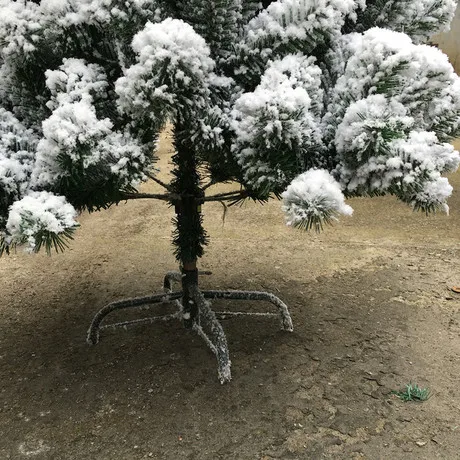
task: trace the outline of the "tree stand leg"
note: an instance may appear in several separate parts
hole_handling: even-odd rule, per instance
[[[202,338],[215,355],[218,363],[218,377],[221,383],[229,382],[231,378],[229,352],[225,333],[218,319],[237,316],[279,316],[281,329],[287,331],[293,331],[292,321],[287,306],[276,296],[267,292],[253,291],[199,290],[197,280],[199,274],[211,274],[207,272],[189,273],[172,271],[167,273],[164,279],[164,285],[165,293],[113,302],[102,308],[94,317],[89,328],[87,338],[88,343],[94,345],[98,343],[100,330],[110,328],[124,327],[144,323],[152,323],[156,321],[175,319],[183,320],[184,326],[193,330]],[[130,308],[172,303],[177,305],[179,309],[176,313],[108,324],[100,326],[106,316],[115,311]],[[205,299],[228,299],[235,300],[268,301],[277,307],[279,313],[229,312],[225,311],[215,312],[211,309],[211,303]],[[173,282],[182,283],[182,291],[173,291]],[[184,277],[188,277],[187,282],[184,283]]]
[[[217,319],[215,313],[212,311],[210,303],[206,301],[202,293],[198,289],[193,294],[195,302],[199,309],[200,314],[199,321],[193,324],[193,330],[201,337],[216,356],[218,367],[218,376],[219,380],[222,384],[231,381],[231,362],[229,356],[229,351],[226,336],[221,324]]]

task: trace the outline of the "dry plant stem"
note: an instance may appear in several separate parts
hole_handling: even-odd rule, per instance
[[[182,197],[180,195],[173,193],[164,194],[144,193],[122,193],[122,200],[145,199],[155,199],[163,201],[175,202],[180,201]],[[207,197],[202,198],[202,201],[206,202],[215,201],[233,201],[245,198],[249,197],[248,196],[247,192],[244,191],[240,192],[231,192],[220,194],[218,194]]]
[[[204,198],[204,201],[215,201],[230,200],[234,199],[247,198],[248,196],[248,192],[244,190],[239,190],[241,191],[234,191],[216,194]]]
[[[213,198],[223,197],[236,194],[240,194],[244,192],[242,191],[230,191],[228,192],[224,192],[213,195],[210,198],[212,197]]]
[[[216,182],[209,182],[209,183],[203,186],[202,189],[203,192],[212,186],[216,184]]]

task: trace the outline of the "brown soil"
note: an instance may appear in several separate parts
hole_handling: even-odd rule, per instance
[[[160,290],[163,274],[176,266],[170,244],[172,210],[162,203],[147,201],[128,202],[101,213],[81,216],[81,227],[71,248],[60,256],[18,254],[0,260],[2,282],[0,313],[0,459],[126,460],[137,459],[255,460],[284,459],[460,459],[460,295],[450,291],[449,286],[460,285],[460,174],[451,177],[456,190],[450,202],[452,215],[422,216],[390,198],[351,200],[356,214],[319,235],[302,233],[284,226],[279,202],[230,209],[223,225],[221,204],[207,204],[203,212],[212,241],[200,266],[214,273],[202,279],[203,287],[269,290],[282,297],[291,308],[295,330],[292,334],[280,332],[274,319],[233,319],[223,321],[231,351],[233,382],[222,387],[217,381],[215,359],[200,338],[184,330],[178,322],[139,326],[126,330],[105,331],[98,346],[90,347],[85,342],[86,331],[93,314],[108,301]],[[411,381],[430,388],[433,396],[424,403],[404,403],[391,394]],[[169,143],[162,142],[160,165],[167,166]],[[257,311],[267,306],[248,303],[245,307]],[[147,190],[157,190],[156,184],[146,184]]]

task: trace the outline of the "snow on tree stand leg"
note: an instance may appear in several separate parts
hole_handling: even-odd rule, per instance
[[[292,321],[286,305],[277,297],[270,293],[254,291],[230,291],[224,290],[200,291],[198,285],[198,270],[188,270],[182,269],[182,272],[169,272],[165,277],[164,287],[167,292],[157,295],[139,298],[128,299],[111,303],[100,310],[95,316],[89,329],[87,339],[88,343],[94,345],[98,343],[100,329],[123,327],[145,323],[152,323],[158,320],[183,319],[184,326],[193,329],[205,342],[215,355],[218,363],[218,378],[221,383],[229,382],[231,378],[229,351],[225,334],[218,318],[222,318],[238,316],[279,316],[282,330],[292,331]],[[178,313],[144,318],[101,326],[103,319],[112,312],[123,309],[172,302],[176,302],[179,307]],[[259,301],[267,301],[275,305],[280,313],[226,312],[228,311],[215,312],[211,309],[211,305],[206,299],[225,299]],[[172,291],[174,281],[182,283],[183,291]]]
[[[182,268],[182,291],[183,295],[182,299],[184,327],[188,328],[192,328],[195,322],[200,323],[200,314],[199,307],[196,302],[193,295],[194,290],[198,289],[198,271],[196,268],[191,270],[189,269]]]
[[[194,296],[196,304],[199,306],[200,316],[200,322],[193,325],[194,329],[200,337],[202,337],[208,346],[215,355],[218,363],[218,376],[219,380],[222,384],[231,381],[231,362],[229,356],[229,350],[225,334],[221,324],[217,319],[215,314],[210,307],[210,303],[206,301],[202,293],[197,289]]]

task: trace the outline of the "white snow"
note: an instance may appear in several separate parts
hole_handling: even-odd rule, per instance
[[[78,59],[66,59],[58,70],[46,72],[46,83],[53,96],[47,105],[53,112],[42,124],[43,137],[37,145],[36,162],[32,178],[34,188],[52,185],[58,178],[68,174],[61,168],[60,159],[67,156],[74,164],[81,164],[85,169],[95,165],[106,166],[110,172],[126,180],[126,184],[133,184],[144,178],[143,171],[146,159],[138,142],[127,132],[113,132],[113,122],[108,118],[99,119],[94,104],[95,99],[104,99],[107,95],[107,77],[101,67]]]
[[[98,141],[110,134],[112,125],[110,119],[98,120],[93,106],[85,101],[66,103],[54,110],[51,116],[43,122],[43,137],[37,145],[37,157],[34,175],[34,185],[39,186],[53,185],[57,178],[66,173],[61,170],[59,162],[60,155],[68,156],[76,163],[80,158],[81,152],[80,147],[86,145],[91,149],[85,157],[85,167],[97,163],[100,159],[100,152],[96,148]]]
[[[326,34],[337,34],[344,22],[346,15],[352,13],[358,6],[354,0],[279,0],[272,3],[256,17],[249,22],[246,32],[247,36],[246,41],[248,46],[254,46],[270,38],[276,38],[278,43],[286,42],[293,39],[305,39],[310,36],[316,31],[321,31]]]
[[[215,66],[214,62],[210,57],[210,50],[204,39],[196,33],[190,25],[180,20],[169,18],[157,24],[149,22],[133,39],[132,46],[138,57],[138,63],[126,70],[125,75],[116,81],[116,91],[119,97],[119,107],[121,111],[139,115],[149,117],[161,125],[165,122],[166,113],[162,114],[157,107],[162,106],[162,110],[174,114],[177,109],[186,105],[196,110],[203,108],[209,95],[208,89],[210,76]]]
[[[41,7],[42,14],[62,27],[68,27],[73,25],[97,23],[98,24],[109,23],[115,20],[129,20],[130,15],[143,16],[149,16],[151,11],[157,12],[159,2],[156,0],[125,0],[121,2],[114,0],[41,0]]]
[[[43,192],[31,192],[26,196],[20,200],[15,202],[11,207],[6,226],[7,234],[6,239],[8,243],[27,243],[29,250],[33,250],[37,243],[37,234],[44,232],[59,234],[70,228],[74,228],[79,224],[75,221],[76,213],[74,208],[66,201],[64,197],[56,196],[51,193],[42,191]]]
[[[386,4],[385,7],[380,9],[375,16],[376,25],[390,29],[404,32],[411,36],[418,43],[423,42],[429,37],[437,33],[449,30],[450,24],[454,16],[457,4],[457,0],[397,0]],[[375,10],[375,6],[371,4],[370,8]]]
[[[302,50],[305,54],[309,53],[318,45],[329,39],[339,38],[341,28],[344,24],[347,16],[354,17],[354,13],[362,1],[348,0],[279,0],[272,3],[249,22],[244,29],[243,39],[236,46],[237,54],[245,56],[234,72],[239,75],[244,75],[262,72],[267,62],[285,54],[290,45],[295,43],[295,49]]]
[[[88,64],[82,59],[71,59],[64,59],[62,64],[58,70],[49,70],[45,72],[46,80],[46,86],[51,90],[52,98],[47,105],[50,110],[53,110],[68,103],[77,102],[91,103],[95,95],[105,97],[108,87],[107,77],[103,68],[96,64]]]
[[[299,163],[304,161],[302,153],[321,143],[321,135],[319,129],[319,116],[322,106],[321,71],[312,58],[307,58],[301,55],[288,55],[284,59],[272,61],[261,79],[261,82],[253,92],[242,94],[235,103],[232,113],[232,127],[236,135],[233,151],[239,163],[245,171],[245,179],[257,188],[264,184],[281,182],[287,180],[281,168],[275,165],[267,157],[267,151],[278,149],[281,161],[282,150],[292,151],[299,150]]]
[[[16,118],[13,114],[0,107],[0,189],[18,199],[25,193],[29,186],[29,181],[34,159],[34,150],[37,140],[37,138],[32,131],[25,128]],[[2,221],[0,216],[0,222]]]
[[[336,71],[341,74],[332,92],[331,98],[324,124],[329,124],[334,120],[343,116],[350,100],[357,101],[371,95],[381,93],[404,105],[408,109],[407,114],[415,118],[419,129],[431,129],[436,117],[445,117],[460,109],[458,90],[458,77],[455,73],[445,54],[435,47],[413,44],[406,34],[384,29],[374,28],[362,34],[350,34],[338,42]],[[455,85],[457,90],[453,91]]]
[[[431,204],[443,208],[445,200],[451,193],[444,180],[438,181],[441,173],[455,170],[459,163],[458,154],[447,141],[451,132],[458,128],[460,121],[460,80],[445,55],[434,47],[413,44],[408,35],[388,30],[373,28],[362,34],[352,34],[342,39],[336,53],[337,58],[336,72],[342,74],[337,81],[323,121],[323,129],[331,137],[338,154],[338,164],[336,172],[344,189],[359,194],[378,191],[397,193],[399,197],[416,205]],[[446,132],[445,126],[450,126],[450,131]],[[433,192],[432,203],[428,197]]]
[[[427,206],[428,205],[433,205],[448,214],[449,214],[449,207],[446,201],[452,194],[453,188],[449,183],[447,178],[438,176],[429,181],[425,182],[423,187],[415,196],[412,203],[414,206],[421,205]]]
[[[447,179],[441,177],[441,173],[455,171],[460,163],[460,155],[450,143],[440,143],[435,134],[431,132],[417,131],[410,131],[407,136],[387,142],[375,143],[375,151],[357,167],[343,165],[338,168],[342,185],[352,192],[362,190],[386,192],[392,188],[396,190],[399,196],[410,202],[415,206],[421,206],[433,205],[444,210],[448,209],[445,202],[452,192],[452,188],[449,184]]]
[[[283,209],[286,214],[287,224],[291,226],[297,226],[306,220],[313,218],[321,219],[326,215],[331,215],[334,219],[336,214],[350,215],[353,213],[353,209],[345,203],[344,196],[337,181],[332,177],[328,171],[321,169],[313,169],[305,172],[295,178],[282,195],[283,201]]]
[[[384,95],[379,94],[370,96],[353,103],[347,108],[344,118],[337,128],[335,136],[335,145],[338,153],[343,154],[347,152],[355,152],[355,156],[358,161],[362,161],[361,154],[371,146],[374,150],[373,153],[378,153],[381,145],[386,141],[382,137],[381,131],[385,129],[402,132],[407,131],[414,125],[414,118],[407,116],[407,109],[399,102],[391,99],[387,99]]]
[[[34,50],[35,46],[32,39],[35,32],[41,28],[39,17],[39,6],[32,2],[3,0],[0,0],[0,41],[1,45],[0,52],[0,56],[4,57],[14,55],[23,52],[27,53]]]
[[[159,129],[165,122],[186,119],[189,139],[206,162],[209,151],[214,159],[233,157],[246,185],[265,194],[289,186],[283,196],[289,224],[296,225],[309,219],[352,213],[342,194],[392,193],[417,207],[447,209],[446,200],[453,190],[442,174],[458,168],[460,156],[448,142],[460,127],[460,80],[445,55],[437,48],[419,44],[432,32],[447,27],[455,7],[455,0],[393,0],[375,16],[375,24],[383,24],[386,29],[374,27],[362,33],[341,34],[346,21],[349,27],[362,14],[371,14],[376,3],[363,0],[278,0],[258,14],[255,2],[234,1],[234,9],[211,25],[204,23],[190,1],[181,11],[190,21],[165,17],[165,3],[158,0],[42,0],[39,5],[30,1],[0,0],[0,188],[5,197],[5,210],[14,200],[6,229],[6,215],[0,216],[0,232],[12,241],[28,241],[32,248],[40,231],[58,232],[75,223],[73,208],[61,198],[39,190],[51,190],[68,173],[63,161],[78,166],[81,175],[96,170],[107,179],[115,178],[120,187],[138,184],[151,164],[143,135]],[[25,64],[46,58],[38,52],[51,46],[56,54],[44,74],[47,90],[31,97],[27,83],[19,84],[18,73],[31,70]],[[85,27],[96,27],[104,38],[94,46],[94,55],[85,60],[61,55],[71,42],[86,39]],[[324,60],[317,45],[331,46]],[[316,48],[317,60],[309,55]],[[366,29],[356,23],[356,30]],[[112,113],[116,103],[119,113]]]

